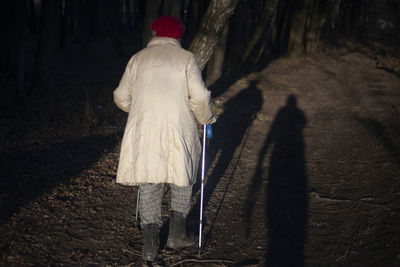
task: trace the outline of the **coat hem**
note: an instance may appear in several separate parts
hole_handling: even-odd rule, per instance
[[[177,186],[184,187],[188,186],[193,185],[197,182],[195,180],[193,183],[183,184],[178,184],[171,182],[138,182],[132,183],[134,182],[128,182],[116,181],[117,184],[119,184],[127,186],[139,186],[141,184],[173,184]]]

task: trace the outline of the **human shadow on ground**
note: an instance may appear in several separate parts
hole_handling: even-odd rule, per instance
[[[252,65],[247,65],[239,72],[231,72],[225,73],[218,78],[215,82],[208,86],[208,88],[211,92],[212,98],[216,98],[220,96],[231,87],[234,83],[252,73],[256,73],[261,71],[265,69],[270,63],[279,58],[279,54],[272,54],[267,57],[263,58],[258,64]]]
[[[15,150],[0,157],[0,225],[5,224],[14,213],[18,213],[21,207],[53,189],[63,183],[69,183],[72,177],[76,177],[79,173],[88,168],[95,162],[107,151],[113,150],[120,139],[121,133],[115,133],[107,136],[100,136],[96,135],[88,136],[78,139],[52,144],[43,145],[28,149]]]
[[[257,193],[265,185],[265,210],[267,221],[267,247],[265,258],[267,266],[304,266],[304,247],[307,235],[306,231],[308,207],[306,162],[305,163],[303,130],[306,124],[306,118],[304,114],[297,106],[297,99],[293,94],[287,97],[287,104],[280,109],[273,122],[270,130],[259,154],[257,168],[247,195],[244,214],[247,235],[258,231],[259,223],[253,221],[253,212],[255,208],[256,198],[260,197]],[[265,174],[263,163],[270,148],[272,149],[269,165],[268,174]]]
[[[213,161],[217,160],[211,173],[207,178],[204,188],[204,207],[207,207],[209,201],[221,179],[230,165],[236,150],[246,135],[247,130],[250,126],[256,117],[257,112],[261,110],[263,102],[261,91],[257,88],[258,80],[250,81],[249,86],[241,91],[234,97],[229,100],[224,106],[224,112],[213,126],[213,137],[211,143],[207,148],[206,155],[206,168],[208,168]],[[189,221],[198,221],[198,212],[200,208],[200,201],[197,201],[195,206],[193,207],[189,216]],[[200,181],[194,186],[194,194],[200,189]],[[228,188],[232,178],[230,177],[228,182],[224,189],[223,198]],[[213,221],[215,222],[220,207],[219,207]],[[221,207],[223,200],[220,200]]]

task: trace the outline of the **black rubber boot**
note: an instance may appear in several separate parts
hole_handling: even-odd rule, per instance
[[[142,251],[143,255],[143,259],[146,261],[152,262],[154,261],[159,249],[159,243],[160,245],[159,236],[159,226],[156,224],[148,224],[143,226],[143,230],[144,242]]]
[[[171,212],[169,229],[169,233],[167,243],[167,247],[172,248],[178,248],[187,247],[192,245],[195,244],[195,243],[192,237],[188,237],[186,230],[186,218],[182,215],[184,214],[172,211]]]

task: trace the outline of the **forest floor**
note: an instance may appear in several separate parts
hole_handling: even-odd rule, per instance
[[[239,77],[225,76],[210,88],[213,92],[218,121],[213,127],[214,136],[207,146],[208,171],[206,176],[203,241],[203,252],[199,256],[197,246],[176,250],[166,249],[169,190],[165,189],[163,208],[164,226],[161,230],[161,250],[153,266],[400,266],[400,80],[399,75],[377,66],[374,55],[363,49],[326,48],[315,54],[296,59],[282,58],[274,60],[260,70],[254,70]],[[117,84],[124,67],[107,68],[111,72],[103,76],[83,63],[64,75],[70,75],[69,80],[85,79],[79,86],[86,89],[68,99],[83,102],[76,110],[62,114],[71,102],[62,107],[47,106],[44,112],[27,107],[17,112],[3,108],[2,124],[7,126],[2,131],[0,166],[1,175],[0,184],[0,266],[60,266],[89,265],[112,266],[144,266],[141,256],[142,234],[135,222],[137,188],[123,186],[115,183],[121,137],[127,116],[112,105],[112,91]],[[189,219],[190,229],[197,234],[199,189],[195,187],[193,199],[194,203]],[[66,92],[77,84],[65,83],[57,86],[64,86]],[[43,120],[52,121],[52,127],[43,124]],[[93,69],[105,67],[94,62]],[[84,119],[79,118],[79,111],[84,114]]]

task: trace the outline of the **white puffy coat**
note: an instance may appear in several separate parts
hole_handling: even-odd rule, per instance
[[[132,56],[128,64],[118,87],[114,92],[114,101],[119,108],[129,113],[128,119],[123,138],[116,182],[127,185],[136,185],[142,183],[172,183],[179,186],[186,186],[195,183],[198,167],[201,155],[201,146],[197,130],[196,119],[202,124],[209,124],[215,122],[210,102],[210,92],[205,88],[197,62],[193,54],[181,48],[179,41],[165,37],[153,37],[145,49]]]

